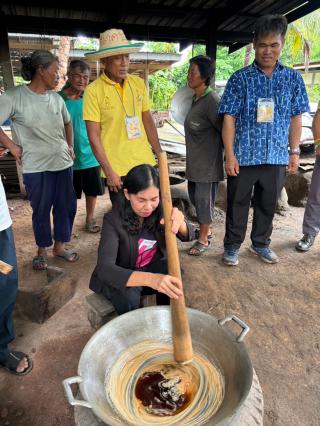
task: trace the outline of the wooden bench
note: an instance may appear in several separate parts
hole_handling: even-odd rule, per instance
[[[86,300],[89,306],[88,319],[93,329],[97,330],[105,324],[116,316],[117,316],[116,312],[112,304],[103,296],[95,293],[91,293],[90,295],[86,296]]]
[[[95,293],[92,293],[86,296],[86,300],[89,306],[88,319],[93,329],[97,330],[105,324],[112,319],[117,316],[117,314],[112,304],[103,296]],[[141,297],[141,307],[155,306],[156,304],[155,295],[146,295]]]

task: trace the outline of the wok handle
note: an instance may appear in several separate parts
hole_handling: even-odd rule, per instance
[[[67,398],[70,405],[75,406],[81,406],[89,408],[92,408],[91,404],[87,401],[83,400],[79,400],[74,397],[72,390],[70,386],[70,385],[75,383],[79,384],[83,381],[82,377],[78,376],[73,376],[62,381],[65,392]]]
[[[242,342],[247,334],[250,330],[250,327],[243,321],[236,316],[235,315],[231,315],[229,316],[228,316],[223,319],[218,320],[218,324],[222,326],[223,325],[228,322],[232,320],[238,324],[243,329],[239,336],[236,338],[237,342]]]

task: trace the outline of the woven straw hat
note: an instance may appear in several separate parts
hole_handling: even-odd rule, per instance
[[[100,34],[100,49],[95,52],[84,55],[89,59],[94,59],[99,60],[99,59],[117,55],[134,53],[139,51],[143,47],[143,43],[130,43],[127,39],[124,33],[121,29],[110,29]]]

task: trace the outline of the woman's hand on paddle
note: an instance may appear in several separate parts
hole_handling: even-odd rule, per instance
[[[184,230],[185,224],[185,219],[183,214],[180,210],[175,207],[172,209],[171,220],[172,224],[171,229],[174,234],[176,234],[179,232],[180,228],[183,228]],[[164,219],[162,218],[160,222],[163,226],[164,222]]]
[[[155,280],[153,288],[159,292],[166,294],[169,297],[174,299],[178,299],[183,293],[183,289],[181,280],[175,277],[168,275],[162,275],[162,276],[159,280]]]

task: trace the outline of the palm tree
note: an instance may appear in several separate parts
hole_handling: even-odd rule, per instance
[[[311,56],[312,50],[315,46],[319,46],[320,40],[319,24],[320,16],[320,10],[318,9],[312,13],[305,16],[295,21],[288,26],[288,30],[286,40],[292,59],[292,63],[299,61],[302,52],[305,68],[307,72]]]
[[[249,65],[251,61],[251,53],[253,48],[253,44],[251,43],[245,46],[245,50],[244,65],[245,67]]]
[[[66,76],[67,72],[68,62],[70,50],[70,43],[71,45],[70,37],[63,36],[60,38],[59,49],[58,57],[59,61],[59,81],[58,85],[56,89],[57,91],[61,90],[64,85],[66,81]]]

